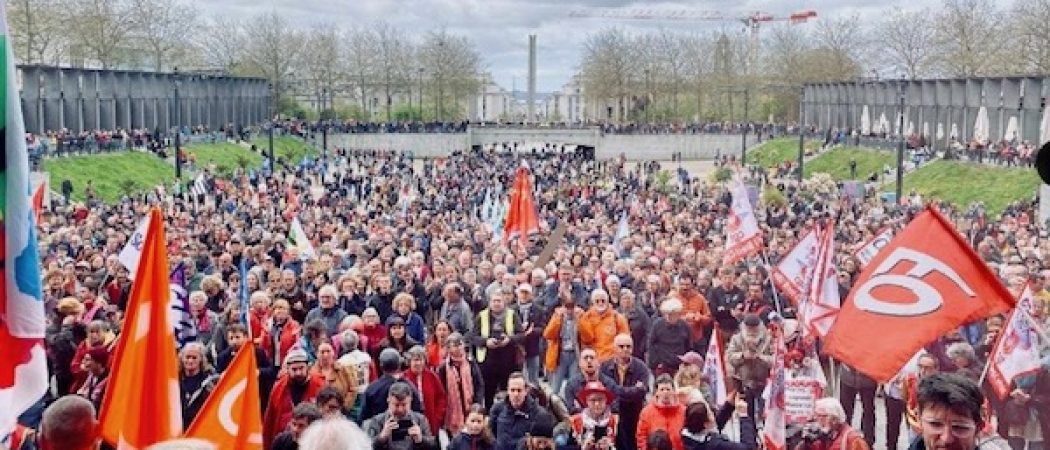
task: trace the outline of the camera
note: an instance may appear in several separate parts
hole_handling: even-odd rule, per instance
[[[395,441],[404,439],[408,437],[408,429],[412,427],[414,423],[411,419],[407,418],[402,418],[397,421],[398,427],[392,431],[391,435],[391,439]]]
[[[831,436],[820,425],[814,422],[810,422],[803,425],[801,432],[801,436],[802,440],[810,443],[822,440],[828,440]]]
[[[607,436],[608,436],[608,426],[595,426],[593,432],[593,440],[597,441]]]

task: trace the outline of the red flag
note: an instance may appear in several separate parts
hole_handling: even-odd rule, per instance
[[[255,348],[250,342],[241,347],[203,406],[199,414],[186,432],[186,436],[206,440],[222,448],[256,450],[262,450],[263,444],[258,379],[258,371],[255,359]]]
[[[1007,311],[1015,305],[1013,297],[941,214],[931,207],[920,214],[877,255],[860,275],[826,340],[826,352],[880,382],[889,381],[915,352],[949,331],[964,324]]]
[[[158,442],[177,437],[181,434],[182,424],[179,379],[174,330],[169,319],[170,282],[164,222],[159,208],[153,207],[150,213],[149,226],[145,236],[141,257],[130,293],[125,324],[112,363],[112,371],[104,397],[99,418],[102,438],[119,449],[141,449]]]
[[[37,224],[41,223],[40,222],[40,216],[43,210],[43,205],[45,190],[46,183],[42,182],[37,188],[34,193],[32,199],[32,206]]]
[[[529,179],[529,170],[525,167],[518,167],[512,189],[510,193],[509,207],[504,226],[504,239],[508,241],[517,236],[524,242],[528,235],[539,231],[539,221],[534,202],[531,183]]]

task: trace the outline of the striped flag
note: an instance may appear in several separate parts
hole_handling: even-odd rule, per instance
[[[5,147],[3,163],[0,167],[3,180],[0,184],[0,218],[2,225],[0,232],[0,259],[3,263],[3,275],[0,296],[0,406],[0,439],[6,438],[16,425],[17,417],[38,401],[48,389],[48,376],[44,340],[46,323],[39,270],[40,260],[38,253],[33,211],[29,203],[30,189],[28,154],[24,137],[25,133],[20,102],[15,82],[15,74],[12,48],[8,39],[5,4],[0,4],[0,20],[2,24],[4,70],[2,119]]]
[[[622,252],[621,245],[621,241],[629,236],[629,210],[625,209],[622,214],[618,225],[613,244],[615,251],[618,255]]]
[[[724,361],[724,353],[722,347],[718,328],[715,327],[709,341],[708,349],[704,361],[704,365],[702,369],[702,373],[710,388],[713,402],[712,406],[716,409],[725,403],[728,398],[727,379]]]
[[[786,350],[782,330],[778,329],[775,333],[774,342],[774,359],[763,395],[766,404],[764,422],[761,435],[766,450],[783,450],[787,449],[786,434],[785,361]]]
[[[1001,333],[989,358],[987,376],[990,384],[1000,399],[1006,398],[1009,394],[1012,381],[1019,376],[1036,372],[1041,368],[1039,333],[1033,326],[1038,323],[1030,317],[1035,301],[1031,287],[1027,285],[1022,292],[1018,300],[1017,305]]]
[[[761,251],[763,247],[763,237],[751,205],[747,188],[739,178],[733,180],[731,188],[732,203],[727,223],[725,227],[727,234],[725,242],[726,249],[723,258],[723,264],[731,265],[744,258]]]
[[[186,275],[183,263],[179,263],[176,268],[171,271],[169,278],[171,293],[171,316],[173,323],[177,345],[180,349],[186,344],[197,339],[197,331],[193,323],[188,301],[188,292],[186,286]]]
[[[204,196],[207,192],[207,188],[204,171],[201,171],[195,179],[190,189],[191,194],[196,197]]]

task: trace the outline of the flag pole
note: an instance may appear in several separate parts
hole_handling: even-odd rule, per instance
[[[767,252],[764,247],[761,253],[763,261],[766,267],[766,278],[770,284],[775,305],[778,315],[783,316],[783,312],[776,285],[772,278],[772,268],[768,258]]]

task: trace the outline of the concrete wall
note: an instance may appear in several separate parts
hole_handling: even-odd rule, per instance
[[[177,120],[184,126],[206,125],[215,130],[228,123],[245,126],[263,121],[268,115],[270,100],[268,83],[263,79],[148,72],[83,69],[25,65],[17,68],[26,131],[34,133],[67,128],[77,132],[94,129],[136,128],[165,129],[175,126]],[[179,100],[177,106],[174,97],[176,81],[179,87]]]
[[[982,107],[987,109],[991,140],[1002,140],[1011,116],[1017,119],[1020,139],[1038,142],[1040,135],[1039,125],[1046,110],[1046,99],[1050,92],[1050,78],[1038,77],[1006,77],[998,78],[936,79],[926,80],[892,80],[812,84],[805,87],[803,101],[804,123],[822,128],[860,128],[863,111],[866,106],[874,128],[883,113],[891,124],[891,133],[897,129],[900,115],[900,97],[902,90],[905,97],[905,121],[914,123],[914,131],[921,134],[926,127],[932,139],[936,139],[938,124],[944,132],[937,141],[947,144],[953,125],[957,130],[959,139],[968,140],[972,138],[978,110]]]
[[[741,135],[721,134],[641,135],[602,135],[595,129],[575,130],[525,129],[487,129],[481,128],[458,134],[416,134],[402,133],[380,134],[345,134],[330,136],[331,145],[347,148],[382,149],[409,151],[420,157],[442,157],[454,150],[464,150],[472,146],[508,142],[524,143],[526,150],[544,143],[556,143],[594,146],[597,159],[608,159],[624,154],[630,160],[648,159],[669,160],[674,152],[681,152],[685,159],[712,159],[718,154],[739,154],[742,143]],[[749,148],[757,143],[754,135],[748,135]]]

